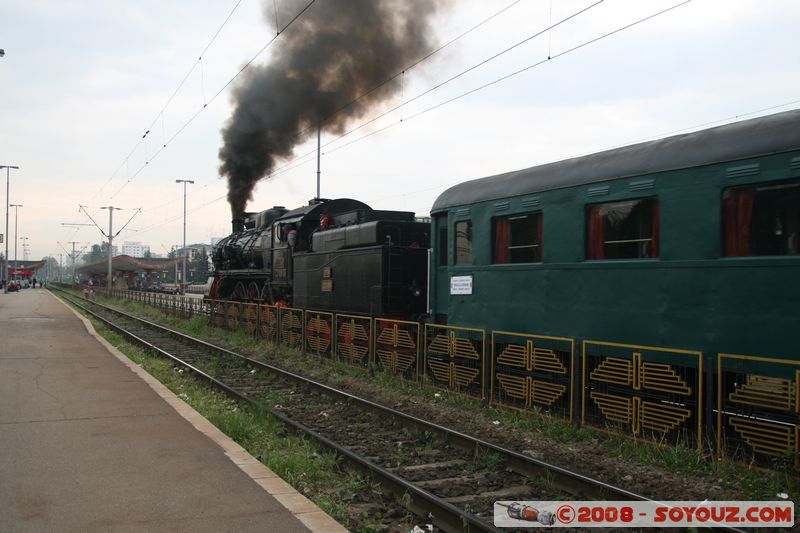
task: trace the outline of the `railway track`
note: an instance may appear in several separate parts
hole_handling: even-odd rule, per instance
[[[645,497],[427,421],[423,420],[259,361],[95,302],[86,301],[59,290],[64,299],[99,320],[131,342],[171,359],[232,396],[262,406],[295,430],[310,436],[335,451],[353,466],[366,472],[410,511],[446,531],[498,531],[493,525],[493,503],[498,500],[648,500]]]

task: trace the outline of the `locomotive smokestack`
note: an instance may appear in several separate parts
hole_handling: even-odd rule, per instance
[[[235,220],[243,213],[257,183],[273,171],[277,160],[291,156],[295,147],[321,131],[336,134],[344,133],[348,124],[365,116],[369,110],[392,99],[401,89],[402,77],[386,82],[433,49],[430,19],[442,2],[434,0],[328,0],[314,3],[276,41],[270,64],[252,67],[242,75],[232,94],[234,111],[222,131],[224,146],[219,150],[220,174],[228,178],[228,197]],[[291,18],[304,8],[306,1],[294,0],[286,11]],[[274,2],[265,2],[263,8],[268,20],[275,19]]]
[[[244,217],[242,212],[239,216],[234,215],[232,222],[232,232],[235,233],[244,231],[245,227],[245,222]]]

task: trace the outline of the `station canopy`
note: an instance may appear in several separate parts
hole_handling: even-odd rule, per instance
[[[150,273],[154,271],[163,271],[183,262],[184,258],[166,259],[158,259],[154,258],[146,259],[140,259],[125,255],[117,255],[112,258],[112,272],[141,272]],[[76,268],[77,272],[88,275],[108,274],[108,258],[102,260],[90,263]]]
[[[16,267],[15,266],[21,270],[23,269],[30,270],[34,271],[44,267],[47,261],[44,259],[38,261],[22,260],[16,260],[11,259],[9,261],[9,265],[12,269]]]
[[[10,275],[20,274],[18,275],[31,275],[46,265],[46,258],[38,261],[12,260],[8,261]]]

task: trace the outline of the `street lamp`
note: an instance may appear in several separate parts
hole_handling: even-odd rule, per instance
[[[5,260],[3,280],[4,282],[4,293],[8,293],[8,269],[9,265],[8,260],[8,233],[9,211],[9,175],[10,169],[19,169],[19,166],[5,165],[0,165],[0,169],[6,168],[7,172],[6,218],[5,231]]]
[[[18,208],[24,206],[21,204],[10,204],[9,207],[15,207],[15,245],[14,250],[15,254],[14,259],[14,263],[15,273],[18,268],[17,259],[17,252],[18,236],[17,238],[18,232]]]
[[[178,179],[177,178],[176,183],[183,183],[184,193],[183,216],[183,245],[184,257],[182,275],[182,292],[185,293],[187,269],[186,263],[188,256],[188,251],[186,248],[186,184],[194,184],[194,181],[190,180]]]

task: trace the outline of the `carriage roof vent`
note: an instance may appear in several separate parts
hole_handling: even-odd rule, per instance
[[[728,178],[737,178],[756,175],[760,173],[760,167],[759,163],[753,163],[749,164],[727,168],[726,174]]]

